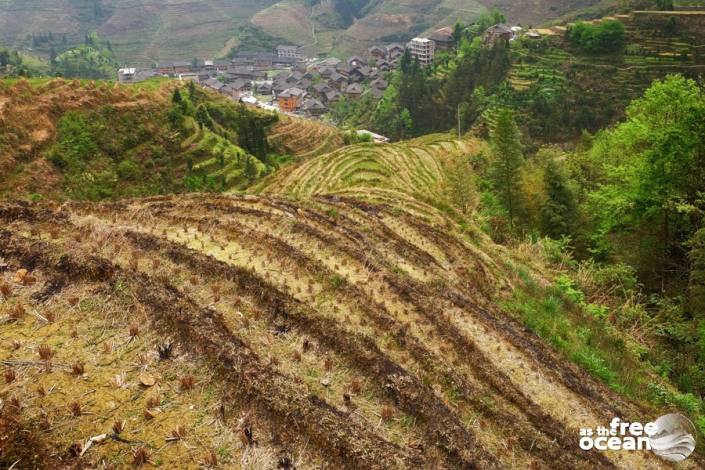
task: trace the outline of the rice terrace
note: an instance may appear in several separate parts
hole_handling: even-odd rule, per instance
[[[482,151],[481,142],[437,136],[403,144],[376,146],[358,144],[315,157],[261,184],[256,194],[164,196],[100,203],[3,203],[1,251],[4,259],[2,291],[4,388],[3,436],[23,458],[44,465],[124,464],[154,461],[165,467],[211,465],[224,460],[255,468],[341,466],[361,468],[455,467],[498,468],[583,468],[587,461],[592,468],[658,468],[658,462],[647,454],[586,454],[570,443],[579,424],[607,422],[610,416],[629,416],[644,411],[565,359],[503,309],[497,301],[519,285],[530,290],[547,283],[530,252],[521,256],[499,248],[473,226],[461,232],[455,218],[411,194],[420,189],[442,207],[447,167],[457,155]]]
[[[71,469],[423,470],[427,469],[528,470],[679,470],[705,468],[705,8],[702,0],[561,0],[497,2],[446,0],[207,0],[0,0],[0,470]]]

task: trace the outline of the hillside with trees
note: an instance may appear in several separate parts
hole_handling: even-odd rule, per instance
[[[278,116],[250,108],[193,86],[179,87],[168,81],[154,80],[137,85],[120,86],[108,82],[37,79],[0,80],[0,122],[4,131],[0,135],[0,180],[2,197],[99,200],[189,191],[224,191],[245,187],[296,156],[313,152],[322,142],[302,143],[292,148],[280,145],[279,140],[293,140],[310,132],[318,132],[316,126],[307,127],[295,120],[286,128],[277,128]],[[340,136],[323,125],[320,136],[327,136],[328,149],[344,144]]]

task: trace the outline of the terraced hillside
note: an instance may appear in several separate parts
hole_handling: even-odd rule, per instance
[[[268,138],[271,145],[281,153],[292,154],[300,158],[315,156],[335,150],[344,144],[341,131],[335,127],[314,121],[281,115],[278,123],[272,128]]]
[[[625,399],[560,354],[505,310],[498,299],[528,282],[550,283],[531,257],[523,259],[493,244],[477,230],[464,230],[440,211],[413,196],[414,191],[440,194],[447,163],[460,155],[471,155],[482,149],[478,143],[434,136],[406,144],[350,147],[309,160],[286,175],[269,181],[262,196],[189,195],[156,197],[105,203],[26,204],[9,202],[0,205],[1,315],[5,340],[0,345],[0,359],[5,367],[0,415],[5,463],[21,459],[48,467],[150,464],[166,467],[331,468],[662,468],[661,462],[648,452],[586,453],[577,447],[579,427],[606,425],[614,417],[646,421],[665,411]],[[682,468],[695,468],[705,463],[696,455]]]
[[[669,30],[666,26],[668,15],[661,12],[635,12],[631,14],[600,18],[589,23],[597,24],[604,21],[619,21],[625,26],[624,47],[608,52],[588,53],[573,45],[566,37],[566,26],[556,26],[539,30],[542,35],[541,39],[524,38],[514,42],[511,53],[512,65],[508,74],[508,81],[531,110],[524,116],[530,121],[539,115],[544,121],[537,125],[529,124],[534,134],[553,141],[574,138],[584,129],[593,132],[624,117],[624,111],[631,100],[640,97],[653,81],[671,74],[680,74],[696,80],[705,70],[705,64],[702,59],[705,46],[705,35],[702,30],[688,24],[689,18],[705,18],[705,12],[681,12]],[[565,103],[560,107],[546,104],[558,101]],[[549,120],[550,115],[557,116]]]
[[[57,39],[56,48],[64,47],[63,36],[67,35],[68,45],[82,43],[85,33],[93,31],[110,40],[120,62],[140,66],[150,66],[152,62],[162,60],[190,60],[194,57],[211,57],[220,51],[232,36],[235,28],[243,24],[259,10],[268,6],[273,1],[236,0],[209,0],[194,2],[174,0],[5,0],[0,3],[0,41],[18,47],[32,47],[31,35],[50,34]]]
[[[332,128],[302,120],[286,119],[286,123],[278,123],[277,115],[240,105],[223,96],[197,89],[192,99],[187,86],[180,89],[183,97],[178,105],[173,102],[173,93],[180,85],[176,81],[159,80],[124,86],[103,82],[86,82],[44,79],[0,81],[0,192],[2,196],[97,199],[210,189],[216,191],[243,188],[289,159],[339,147],[343,144],[340,133]],[[262,126],[262,135],[259,144],[240,137],[252,134],[249,125]],[[275,144],[263,148],[269,135]]]
[[[539,2],[501,2],[497,0],[442,0],[384,0],[380,1],[302,0],[205,0],[199,1],[167,0],[2,0],[0,4],[0,42],[21,50],[38,49],[31,36],[51,36],[51,41],[39,46],[39,52],[48,58],[52,47],[59,51],[82,42],[86,33],[96,31],[103,37],[109,39],[120,63],[147,67],[156,61],[179,60],[190,61],[195,57],[204,58],[227,54],[232,47],[273,49],[277,44],[289,42],[305,46],[310,54],[336,52],[340,54],[363,53],[370,44],[386,40],[404,41],[416,34],[454,24],[458,20],[470,21],[488,8],[497,7],[505,11],[511,22],[536,24],[580,8],[595,4],[596,0],[547,0]],[[243,33],[252,33],[242,45]]]

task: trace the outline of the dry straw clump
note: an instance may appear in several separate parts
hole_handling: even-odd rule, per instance
[[[50,361],[53,357],[54,353],[52,349],[49,345],[43,344],[38,347],[37,351],[40,358],[45,361]]]

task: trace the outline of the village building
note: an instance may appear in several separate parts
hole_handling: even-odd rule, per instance
[[[370,82],[370,86],[378,88],[382,90],[385,90],[389,85],[388,81],[382,78],[379,78]]]
[[[385,60],[381,60],[383,61],[378,61],[376,65],[378,70],[386,72],[392,69],[390,63]]]
[[[179,74],[187,73],[192,71],[192,64],[189,62],[181,61],[183,62],[174,62],[173,65],[173,69],[174,73]]]
[[[362,66],[367,64],[367,61],[357,56],[353,56],[348,59],[347,62],[348,65],[353,68]]]
[[[300,50],[299,46],[293,45],[279,45],[276,49],[277,57],[282,58],[290,58],[299,59],[304,57]]]
[[[377,46],[373,46],[369,48],[368,49],[368,55],[373,58],[376,59],[382,59],[382,60],[386,59],[387,55],[387,50],[384,48]]]
[[[484,43],[487,45],[492,44],[499,40],[511,41],[515,36],[515,34],[509,26],[502,24],[497,24],[490,27],[485,31],[484,36]]]
[[[224,60],[220,59],[222,60],[214,60],[213,63],[214,69],[218,72],[226,72],[229,66],[230,66],[230,62],[228,60]]]
[[[234,81],[230,84],[233,88],[234,89],[240,92],[244,92],[249,91],[252,89],[252,81],[240,78]]]
[[[340,59],[333,57],[322,60],[319,65],[319,66],[324,67],[332,67],[334,68],[341,64],[342,62]]]
[[[349,79],[351,82],[360,83],[364,81],[369,75],[369,68],[365,67],[366,71],[361,67],[352,70],[349,75]]]
[[[286,90],[277,96],[277,101],[280,109],[285,112],[294,112],[301,106],[302,102],[306,95],[305,91],[295,87],[293,87]]]
[[[122,68],[118,70],[118,83],[130,83],[135,80],[136,72],[136,68]]]
[[[220,89],[220,93],[231,98],[235,100],[239,100],[243,96],[244,92],[232,83],[226,85]]]
[[[444,27],[433,32],[429,37],[435,44],[435,49],[438,50],[448,51],[454,49],[456,46],[456,42],[453,36],[453,32],[452,28],[448,27]]]
[[[299,88],[303,89],[307,89],[312,86],[312,81],[306,78],[302,78],[302,79],[298,81],[295,85]]]
[[[337,73],[335,73],[329,77],[329,81],[328,83],[335,88],[339,90],[342,90],[348,83],[348,79],[342,75],[336,72]]]
[[[225,87],[225,84],[224,84],[217,79],[215,78],[209,78],[202,83],[204,87],[205,87],[214,91],[219,92]]]
[[[312,86],[313,90],[313,91],[320,96],[322,96],[326,93],[332,90],[332,88],[326,83],[319,83]]]
[[[405,47],[396,43],[394,43],[387,46],[387,61],[391,61],[400,57],[404,54]]]
[[[354,68],[347,63],[341,63],[336,69],[337,72],[345,77],[349,77],[350,73]]]
[[[334,103],[338,101],[342,98],[342,94],[338,91],[334,89],[332,89],[332,90],[325,93],[324,97],[326,102],[329,103]]]
[[[186,73],[175,74],[179,81],[193,81],[197,83],[200,83],[201,81],[197,72],[188,72]],[[208,76],[206,79],[209,78]]]
[[[412,39],[409,45],[411,56],[423,66],[426,66],[432,63],[435,55],[435,44],[431,39],[418,37]]]
[[[256,87],[256,93],[260,95],[271,95],[272,93],[272,84],[271,84],[267,82],[263,82]]]
[[[333,73],[337,73],[335,67],[321,67],[317,69],[320,75],[320,76],[325,78],[330,77]]]
[[[348,86],[345,90],[345,94],[352,99],[358,99],[362,94],[364,90],[361,84],[357,83],[353,83]]]
[[[173,63],[157,63],[155,66],[155,70],[159,73],[165,75],[174,74],[175,72]]]
[[[266,73],[251,66],[230,66],[225,74],[226,78],[231,81],[240,78],[248,80],[253,80],[262,79],[266,78]]]
[[[241,51],[236,54],[231,61],[232,65],[241,66],[251,66],[257,68],[271,68],[273,65],[275,56],[271,53],[261,52]]]
[[[272,86],[272,94],[276,96],[280,95],[282,93],[290,88],[291,88],[288,84],[282,83],[274,83]]]
[[[319,100],[315,99],[307,99],[302,103],[300,110],[305,114],[312,117],[317,117],[322,115],[326,113],[327,109]]]

